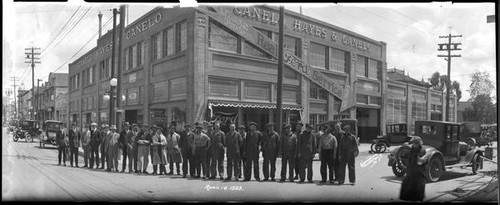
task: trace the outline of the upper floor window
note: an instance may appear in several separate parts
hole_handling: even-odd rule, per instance
[[[310,45],[309,61],[311,66],[316,67],[322,69],[326,69],[326,46],[311,42]]]

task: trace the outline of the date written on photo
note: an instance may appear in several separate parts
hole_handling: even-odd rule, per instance
[[[205,191],[243,191],[243,187],[241,186],[220,186],[206,185],[204,188]]]

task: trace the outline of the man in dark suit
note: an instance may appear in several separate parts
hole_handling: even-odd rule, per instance
[[[73,168],[73,158],[75,161],[75,166],[78,167],[78,149],[80,146],[81,137],[81,133],[78,128],[75,122],[72,126],[72,128],[69,132],[69,138],[70,158],[70,164]]]

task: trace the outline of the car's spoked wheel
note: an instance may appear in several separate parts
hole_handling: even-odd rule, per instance
[[[379,153],[384,153],[386,151],[387,147],[385,143],[383,142],[378,142],[375,147],[376,152]]]
[[[398,161],[396,162],[392,165],[392,170],[395,175],[395,176],[399,177],[403,177],[405,175],[406,171],[406,167],[403,166],[401,162]]]
[[[430,162],[428,169],[428,179],[430,182],[434,182],[438,181],[443,172],[442,165],[442,161],[437,157],[433,157]]]

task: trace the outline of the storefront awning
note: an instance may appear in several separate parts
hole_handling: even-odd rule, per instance
[[[250,108],[271,109],[276,109],[276,104],[274,103],[254,102],[246,102],[232,101],[228,101],[210,100],[208,104],[209,107],[235,107]],[[302,106],[298,105],[291,105],[283,104],[282,107],[285,110],[295,110],[300,111],[303,109]]]

